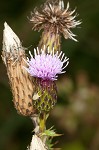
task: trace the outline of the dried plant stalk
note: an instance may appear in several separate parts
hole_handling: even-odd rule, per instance
[[[3,34],[3,47],[2,58],[6,66],[7,72],[9,79],[13,95],[13,101],[15,105],[15,107],[19,113],[25,116],[31,116],[35,111],[33,107],[32,100],[32,96],[34,88],[33,79],[23,67],[24,66],[26,66],[26,64],[23,59],[23,58],[26,59],[26,56],[24,48],[23,48],[19,39],[9,26],[8,26],[6,22],[4,25],[5,28]]]

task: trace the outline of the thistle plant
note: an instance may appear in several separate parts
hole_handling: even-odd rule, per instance
[[[54,52],[54,48],[49,54],[49,47],[45,54],[45,47],[44,45],[44,50],[34,49],[34,58],[33,55],[30,53],[31,59],[30,57],[30,61],[28,57],[26,62],[28,66],[29,67],[25,67],[25,68],[30,75],[31,76],[35,77],[35,87],[33,97],[33,101],[34,109],[35,109],[37,114],[39,114],[40,122],[40,132],[42,132],[44,131],[46,127],[45,128],[45,123],[51,109],[53,109],[53,108],[57,101],[57,89],[56,85],[55,80],[57,80],[58,74],[61,74],[66,72],[62,70],[67,67],[67,66],[69,62],[69,58],[65,57],[65,54],[61,51],[59,54],[58,51],[55,53]]]
[[[75,38],[75,34],[72,33],[71,29],[74,28],[82,22],[74,20],[78,16],[76,15],[73,16],[75,10],[71,11],[69,7],[69,2],[65,10],[64,6],[64,2],[61,0],[54,2],[46,2],[41,8],[40,13],[38,9],[34,9],[34,11],[31,15],[31,21],[33,25],[33,30],[38,30],[39,32],[42,28],[44,30],[42,34],[41,39],[36,49],[34,49],[34,55],[29,50],[29,57],[26,57],[25,49],[22,45],[18,37],[6,23],[4,24],[3,41],[3,46],[2,57],[3,61],[6,66],[12,92],[13,96],[13,100],[15,107],[19,113],[25,116],[29,116],[32,120],[35,126],[34,132],[36,133],[33,136],[32,141],[28,150],[50,150],[53,145],[51,142],[51,139],[56,136],[59,136],[59,134],[56,134],[54,128],[46,129],[46,122],[51,110],[53,109],[57,101],[57,91],[56,80],[58,79],[58,75],[66,72],[65,70],[69,63],[69,58],[67,58],[60,48],[61,42],[61,35],[62,33],[65,39],[71,39],[77,41]]]

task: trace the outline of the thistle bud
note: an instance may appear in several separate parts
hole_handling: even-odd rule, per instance
[[[7,24],[6,22],[4,25],[3,40],[3,45],[2,58],[6,67],[8,76],[10,83],[11,88],[13,96],[13,100],[15,107],[19,113],[25,116],[31,116],[35,111],[32,102],[32,96],[34,88],[33,79],[23,67],[23,66],[27,66],[23,59],[23,58],[26,59],[25,52],[25,51],[21,44],[20,40],[17,36]]]
[[[44,29],[43,33],[42,34],[40,42],[38,47],[41,49],[43,49],[44,44],[46,48],[46,51],[48,46],[51,51],[54,46],[55,51],[60,51],[61,34],[63,34],[64,38],[67,39],[71,39],[75,41],[78,41],[75,38],[76,35],[72,33],[71,29],[74,28],[80,24],[82,23],[80,21],[76,21],[75,18],[77,17],[77,13],[76,15],[74,15],[75,11],[75,8],[72,12],[69,7],[69,3],[67,3],[67,6],[65,10],[64,5],[64,4],[63,0],[58,0],[50,2],[49,1],[44,4],[45,5],[40,8],[42,9],[34,9],[34,11],[31,15],[31,19],[30,20],[33,25],[33,29],[36,30],[41,31],[39,30]]]

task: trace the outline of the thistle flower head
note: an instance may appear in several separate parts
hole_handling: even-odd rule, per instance
[[[31,76],[41,78],[44,80],[56,80],[57,78],[57,74],[61,74],[65,72],[65,71],[62,70],[65,68],[66,68],[69,62],[68,60],[70,59],[64,56],[66,55],[63,53],[62,54],[62,50],[59,54],[58,51],[55,53],[54,52],[54,48],[49,54],[49,48],[47,53],[44,52],[44,50],[41,50],[41,54],[40,51],[37,49],[38,50],[34,49],[34,58],[31,53],[32,52],[29,52],[31,57],[30,60],[27,58],[28,69],[27,67],[26,69]]]
[[[42,8],[40,12],[38,9],[35,9],[33,13],[30,15],[32,16],[30,20],[33,24],[33,29],[35,30],[39,30],[43,29],[52,30],[53,32],[57,32],[62,33],[65,39],[68,39],[69,38],[75,41],[78,41],[74,38],[76,35],[72,33],[71,28],[74,28],[80,24],[82,23],[80,21],[76,21],[75,19],[77,16],[77,14],[74,15],[75,11],[75,8],[72,12],[72,10],[70,10],[69,6],[69,2],[68,1],[66,9],[64,8],[64,4],[63,0],[59,0],[59,1],[57,0],[56,2],[52,1],[54,2],[46,2]]]

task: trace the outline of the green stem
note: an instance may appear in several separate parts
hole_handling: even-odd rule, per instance
[[[44,133],[46,129],[46,121],[49,115],[45,113],[41,114],[39,118],[40,120],[39,126],[39,130],[41,134],[41,136],[43,132]],[[46,141],[48,137],[45,135],[44,135],[42,136],[41,137],[41,138],[43,142],[43,144],[44,142],[47,147],[47,145]]]
[[[39,125],[40,129],[40,133],[43,133],[45,131],[46,127],[46,114],[44,113],[42,114],[40,114],[40,127]]]

